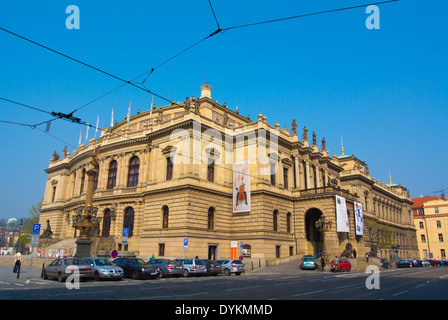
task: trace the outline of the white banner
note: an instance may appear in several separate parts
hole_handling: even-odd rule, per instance
[[[354,209],[355,223],[356,235],[363,235],[364,231],[363,218],[363,214],[362,203],[356,202],[354,202]]]
[[[233,213],[246,212],[250,211],[250,199],[251,201],[250,192],[250,164],[249,160],[244,160],[246,161],[238,162],[233,164]]]
[[[346,205],[346,199],[343,197],[336,195],[336,212],[337,228],[337,232],[349,232],[349,223]]]

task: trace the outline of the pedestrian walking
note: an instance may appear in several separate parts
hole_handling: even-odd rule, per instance
[[[356,260],[357,254],[357,252],[354,248],[353,251],[353,255]]]
[[[21,254],[20,252],[16,252],[15,257],[14,255],[15,259],[15,262],[13,270],[13,273],[17,273],[20,268],[21,264]]]
[[[321,262],[322,270],[320,271],[324,272],[325,262],[324,258],[325,257],[321,256]]]

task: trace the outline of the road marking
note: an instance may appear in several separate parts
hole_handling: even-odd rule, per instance
[[[325,290],[317,290],[315,291],[304,293],[292,295],[295,296],[299,296],[312,294],[324,291]]]
[[[234,288],[228,289],[225,291],[230,291],[241,290],[253,288],[261,287],[261,285],[256,285],[258,286],[252,286],[244,287]]]
[[[408,290],[404,290],[406,291],[402,291],[392,295],[393,296],[397,296],[408,292]]]

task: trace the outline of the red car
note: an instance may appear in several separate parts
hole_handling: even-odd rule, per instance
[[[333,271],[344,271],[342,270],[350,271],[351,269],[351,262],[347,259],[338,259],[339,261],[339,263],[336,263],[336,262],[335,259],[333,259],[330,264],[330,270]],[[336,264],[337,264],[337,268],[336,265]]]

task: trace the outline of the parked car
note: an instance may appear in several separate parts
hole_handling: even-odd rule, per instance
[[[154,279],[159,276],[157,268],[153,266],[148,264],[143,260],[139,258],[126,258],[117,258],[112,262],[116,265],[122,268],[124,272],[124,277],[130,277],[135,280],[140,279],[147,279],[149,278]]]
[[[160,278],[168,276],[182,276],[183,272],[184,272],[182,264],[176,261],[168,259],[153,258],[148,261],[148,265],[152,265],[158,268]]]
[[[187,277],[191,275],[206,275],[207,273],[206,265],[204,261],[200,259],[186,258],[179,258],[174,260],[183,265],[183,277]]]
[[[414,267],[414,261],[410,259],[403,259],[405,260],[400,260],[397,264],[397,268],[409,268]]]
[[[441,264],[441,262],[439,260],[431,259],[427,261],[431,264],[431,266],[435,267],[433,266],[440,266]]]
[[[91,267],[85,263],[82,259],[76,258],[58,258],[48,265],[45,266],[42,272],[43,278],[46,279],[54,277],[58,279],[59,283],[64,281],[77,270],[79,271],[79,275],[80,279],[88,279],[93,278],[93,272]]]
[[[422,267],[427,267],[431,266],[430,262],[426,260],[420,260],[422,265],[424,266]]]
[[[223,271],[226,276],[230,276],[233,273],[238,276],[245,272],[245,265],[240,260],[234,259],[218,259],[220,260],[216,260],[216,262],[220,263],[222,267]]]
[[[109,259],[103,258],[90,257],[82,259],[84,262],[92,267],[94,279],[97,281],[103,279],[112,279],[121,280],[124,275],[124,272],[122,268],[113,264]]]
[[[213,275],[215,276],[219,274],[223,273],[222,265],[213,260],[209,259],[203,259],[204,263],[205,261],[207,271],[207,275]]]
[[[317,268],[317,264],[315,261],[313,256],[309,255],[305,255],[302,259],[302,263],[301,263],[300,267],[302,270],[305,269],[309,269],[316,270]]]
[[[390,266],[389,261],[387,259],[383,258],[381,260],[381,267],[384,268],[389,268]]]
[[[340,259],[336,258],[332,260],[330,264],[330,271],[344,271],[342,270],[350,271],[351,269],[351,262],[347,259],[342,258]]]

